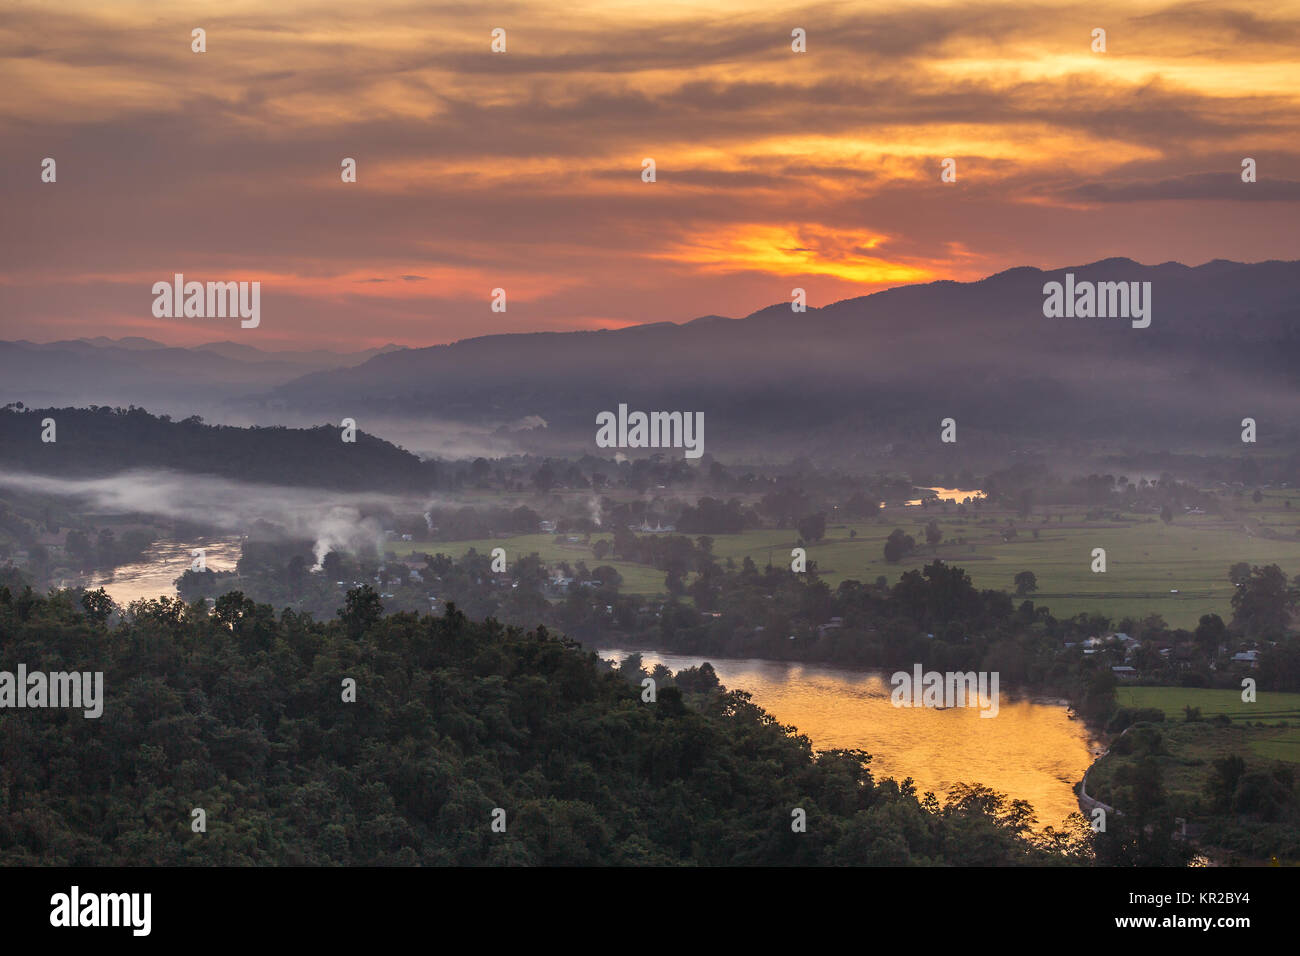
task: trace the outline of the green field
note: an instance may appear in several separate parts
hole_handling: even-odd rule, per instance
[[[809,558],[832,587],[849,578],[872,582],[882,574],[892,583],[907,569],[918,568],[937,557],[966,569],[977,587],[1012,591],[1014,576],[1025,569],[1036,573],[1039,590],[1030,598],[1062,618],[1082,612],[1102,612],[1114,620],[1160,613],[1170,626],[1193,629],[1202,615],[1215,612],[1228,621],[1233,587],[1226,578],[1229,566],[1240,561],[1255,564],[1278,563],[1289,576],[1300,573],[1300,490],[1291,509],[1285,507],[1289,491],[1269,491],[1258,505],[1248,497],[1231,499],[1232,515],[1179,516],[1168,526],[1154,516],[1136,516],[1124,521],[1087,521],[1081,512],[1047,508],[1025,518],[992,506],[959,517],[954,507],[890,507],[878,519],[844,524],[830,520],[825,539],[807,548]],[[564,535],[538,534],[488,540],[388,545],[397,552],[440,550],[456,558],[472,546],[481,552],[504,546],[509,556],[537,552],[546,563],[562,560],[612,564],[624,575],[624,591],[654,595],[663,591],[664,573],[628,562],[596,561],[588,545],[567,542]],[[747,555],[759,565],[788,563],[798,533],[788,528],[714,536],[713,553],[722,561],[730,557],[739,565]],[[884,540],[898,526],[918,541],[918,551],[895,565],[883,559]],[[924,526],[935,518],[945,538],[935,549],[925,545]],[[1106,549],[1107,572],[1092,573],[1092,549]],[[1004,542],[1001,531],[1013,519],[1017,535]],[[610,536],[593,534],[591,543]]]
[[[1224,714],[1232,718],[1235,736],[1228,742],[1242,748],[1236,751],[1244,756],[1249,752],[1263,759],[1300,763],[1300,693],[1259,692],[1254,703],[1242,702],[1241,691],[1229,689],[1179,688],[1169,687],[1121,687],[1116,690],[1117,701],[1121,707],[1156,708],[1164,712],[1167,720],[1183,726],[1184,706],[1199,708],[1204,718]],[[1288,727],[1269,726],[1253,727],[1255,721],[1273,725],[1288,723]]]
[[[1206,786],[1211,776],[1215,760],[1234,755],[1244,758],[1249,771],[1268,771],[1276,758],[1256,751],[1253,738],[1263,731],[1238,725],[1222,726],[1202,721],[1160,725],[1161,744],[1165,754],[1157,758],[1160,767],[1162,788],[1176,815],[1193,818],[1204,811]],[[1087,785],[1090,796],[1123,809],[1116,781],[1122,767],[1133,765],[1133,758],[1112,752],[1099,759],[1088,771]]]

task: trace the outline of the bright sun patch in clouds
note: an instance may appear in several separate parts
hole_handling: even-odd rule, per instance
[[[886,260],[869,254],[886,241],[886,237],[865,231],[823,231],[813,227],[789,225],[751,225],[720,232],[698,234],[690,241],[657,255],[704,269],[728,272],[764,272],[776,275],[824,275],[855,283],[874,284],[925,281],[935,277],[929,269]]]

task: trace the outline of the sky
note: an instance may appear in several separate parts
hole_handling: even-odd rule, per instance
[[[0,50],[0,340],[144,336],[180,346],[225,339],[266,349],[363,349],[388,343],[421,346],[504,332],[593,329],[751,312],[804,290],[813,307],[907,283],[976,279],[1017,265],[1056,268],[1121,255],[1146,263],[1300,259],[1300,3],[977,3],[566,2],[173,2],[4,0]],[[153,284],[179,272],[189,281],[260,281],[262,321],[253,329],[227,318],[155,318]],[[1244,157],[1256,160],[1258,182],[1242,183]],[[357,182],[342,182],[342,159],[356,160]],[[192,29],[205,30],[206,52],[192,52]],[[955,159],[956,182],[941,181],[943,160]],[[505,53],[492,52],[492,30],[505,30]],[[42,182],[43,159],[55,159],[55,182]],[[806,32],[806,53],[792,50],[793,30]],[[1106,52],[1093,51],[1095,28],[1105,29]],[[505,312],[491,310],[496,288],[505,289]],[[655,182],[643,181],[644,159],[655,161]]]

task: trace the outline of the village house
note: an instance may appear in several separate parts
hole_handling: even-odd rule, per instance
[[[828,631],[843,628],[843,618],[838,616],[830,618],[829,622],[819,625],[817,629],[819,637],[825,637]]]
[[[1233,662],[1239,664],[1245,664],[1254,669],[1258,667],[1258,662],[1259,654],[1258,650],[1251,649],[1234,654],[1232,658]]]

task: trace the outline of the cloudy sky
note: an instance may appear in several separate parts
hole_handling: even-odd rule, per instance
[[[749,313],[806,287],[812,306],[919,280],[972,279],[1021,264],[1050,268],[1124,255],[1146,263],[1300,258],[1300,3],[973,3],[565,2],[175,2],[7,0],[0,38],[0,338],[45,341],[71,337],[141,335],[180,345],[229,339],[264,348],[363,348],[390,342],[420,346],[497,332],[582,329]],[[193,280],[261,280],[261,326],[242,330],[237,319],[154,319],[151,285],[178,272]],[[1259,183],[1241,183],[1242,157],[1257,159]],[[341,182],[342,158],[356,158],[358,182]],[[508,312],[490,311],[491,290],[506,289]],[[957,183],[940,182],[943,159],[956,159]],[[43,158],[56,159],[57,183],[41,182]],[[191,52],[193,28],[206,29],[206,53]],[[491,52],[492,29],[506,30],[506,53]],[[806,30],[807,53],[791,51],[793,29]],[[643,159],[655,159],[657,182],[642,182]],[[1096,27],[1106,29],[1106,53],[1091,51]]]

